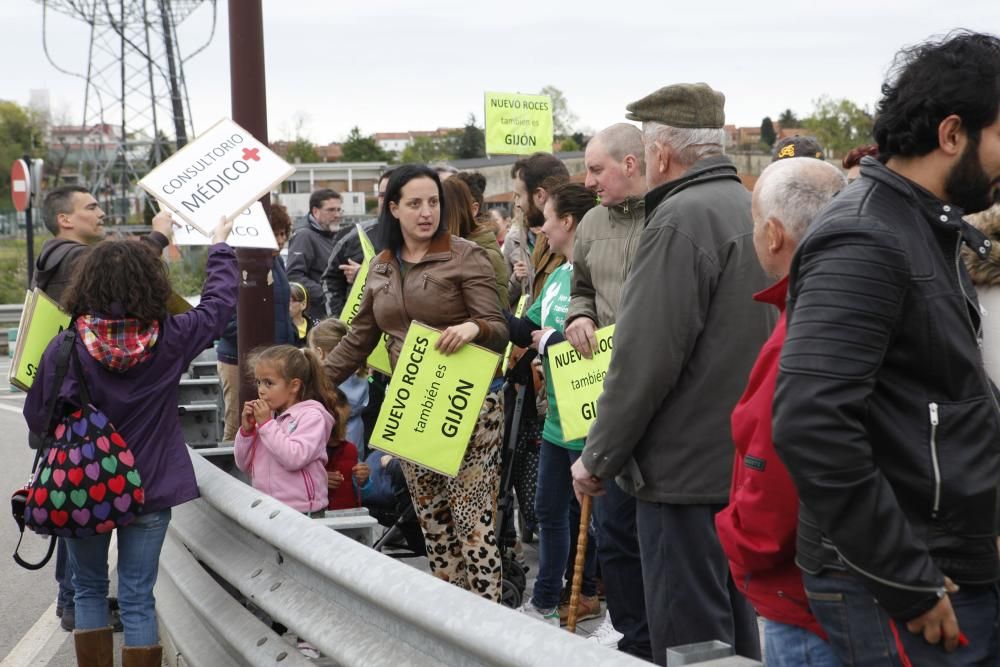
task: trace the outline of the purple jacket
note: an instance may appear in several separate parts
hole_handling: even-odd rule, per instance
[[[167,317],[162,326],[160,336],[149,359],[122,373],[111,372],[90,356],[81,339],[76,341],[75,352],[80,361],[94,405],[106,414],[133,451],[145,491],[144,513],[160,511],[196,498],[199,494],[196,479],[178,419],[179,380],[194,358],[211,344],[222,332],[233,313],[237,301],[238,275],[235,253],[227,244],[216,244],[210,248],[206,269],[207,276],[199,305],[186,313]],[[42,358],[38,375],[26,398],[23,413],[29,429],[38,433],[45,428],[46,404],[54,389],[56,368],[54,358],[62,333],[50,343]],[[72,363],[58,396],[76,405],[77,382]]]

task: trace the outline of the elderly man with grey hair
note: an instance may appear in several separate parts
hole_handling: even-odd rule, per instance
[[[755,255],[749,193],[742,184],[731,160],[724,155],[724,96],[703,83],[667,86],[628,106],[630,119],[643,122],[647,187],[645,228],[621,297],[611,364],[583,454],[572,469],[577,492],[602,495],[602,480],[615,478],[618,484],[637,499],[636,516],[648,622],[654,662],[665,665],[668,647],[718,639],[732,645],[740,656],[760,658],[759,638],[754,613],[733,584],[714,524],[714,515],[728,503],[733,455],[729,418],[759,349],[769,335],[775,319],[774,312],[751,299],[768,282]]]
[[[761,267],[776,283],[754,296],[755,301],[776,306],[782,316],[758,356],[743,394],[732,413],[732,430],[736,451],[729,505],[716,515],[716,527],[734,579],[765,622],[765,650],[768,666],[789,667],[807,664],[814,667],[834,667],[839,664],[816,617],[811,613],[801,574],[794,560],[799,504],[794,482],[776,453],[772,435],[772,405],[786,331],[785,306],[788,290],[788,273],[800,240],[813,220],[846,185],[845,175],[836,167],[807,155],[777,161],[762,172],[753,193],[754,244]]]
[[[585,155],[586,185],[599,196],[601,205],[591,209],[580,222],[574,242],[572,294],[567,317],[566,337],[583,356],[591,358],[597,329],[615,323],[623,286],[631,266],[645,222],[645,166],[642,133],[634,124],[618,123],[600,131],[588,142]],[[622,490],[612,478],[604,483],[605,493],[594,506],[598,556],[606,594],[608,613],[604,622],[591,637],[593,641],[648,660],[651,655],[635,517],[636,498]]]

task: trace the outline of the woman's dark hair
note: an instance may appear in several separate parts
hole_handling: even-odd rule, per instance
[[[481,211],[484,203],[484,196],[486,185],[486,177],[482,174],[478,172],[461,172],[452,177],[452,178],[461,180],[468,188],[474,201],[478,203]]]
[[[878,145],[879,159],[885,161],[894,156],[916,157],[928,154],[939,146],[938,128],[942,120],[950,115],[958,115],[971,141],[978,142],[981,130],[996,121],[1000,107],[1000,37],[962,30],[953,32],[943,38],[927,42],[902,50],[896,55],[889,77],[882,87],[882,97],[877,106],[873,134]]]
[[[442,223],[451,235],[467,238],[472,233],[478,229],[479,225],[476,221],[473,212],[474,197],[464,181],[459,179],[458,176],[453,176],[442,183],[444,195],[444,200],[447,204],[446,211],[442,216]]]
[[[842,160],[842,166],[846,171],[858,165],[863,157],[869,156],[878,158],[878,146],[874,144],[868,144],[866,145],[858,146],[851,150]]]
[[[275,235],[282,234],[286,236],[290,235],[292,223],[286,207],[278,203],[272,203],[270,206],[270,217],[269,219],[272,230]]]
[[[576,183],[565,183],[548,190],[549,198],[558,217],[562,218],[567,215],[572,216],[575,224],[579,224],[585,214],[598,204],[594,193],[582,184]]]
[[[379,217],[378,232],[382,247],[391,250],[394,254],[403,246],[403,238],[399,221],[391,212],[390,203],[400,204],[403,187],[412,180],[419,178],[429,178],[436,184],[440,202],[440,211],[441,221],[435,233],[435,238],[448,233],[447,227],[442,223],[447,213],[447,208],[443,192],[442,183],[435,170],[423,164],[406,164],[395,168],[388,183],[381,213]]]
[[[152,247],[145,242],[130,239],[103,241],[87,250],[83,259],[77,262],[70,285],[63,298],[64,308],[74,317],[86,314],[109,316],[118,308],[123,310],[125,316],[138,319],[145,327],[155,321],[162,322],[168,314],[167,307],[172,291],[166,267]]]

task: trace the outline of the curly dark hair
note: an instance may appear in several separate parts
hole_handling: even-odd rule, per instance
[[[126,316],[136,318],[145,326],[165,319],[168,313],[167,307],[172,291],[166,266],[150,245],[138,240],[128,239],[103,241],[87,250],[83,258],[76,264],[71,282],[63,298],[63,307],[75,318],[80,315],[91,314],[107,316],[120,307]]]
[[[878,146],[879,158],[884,161],[894,156],[917,157],[928,154],[939,146],[938,128],[943,119],[950,115],[958,115],[971,140],[978,141],[982,129],[996,121],[1000,107],[1000,37],[958,29],[943,37],[901,50],[895,57],[889,77],[882,87],[882,98],[878,104],[873,133]]]

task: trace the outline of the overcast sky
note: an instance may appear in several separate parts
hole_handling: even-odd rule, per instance
[[[270,139],[288,138],[301,118],[304,135],[319,144],[342,139],[355,124],[366,133],[461,126],[472,112],[481,124],[484,90],[532,93],[550,83],[563,91],[582,128],[597,129],[623,119],[624,105],[666,84],[702,80],[725,93],[727,123],[758,126],[764,115],[776,117],[786,106],[805,116],[821,94],[872,105],[896,49],[957,27],[1000,32],[1000,0],[881,0],[781,3],[721,0],[696,2],[667,0],[599,1],[507,0],[503,2],[382,0],[263,0]],[[58,72],[46,59],[42,47],[42,4],[32,0],[1,0],[0,7],[2,74],[0,98],[27,103],[30,89],[49,89],[54,113],[79,123],[83,107],[83,81]],[[211,45],[185,65],[196,133],[230,112],[227,1],[220,0],[218,27]],[[89,33],[84,24],[49,11],[48,36],[53,58],[65,69],[85,71]],[[212,11],[205,5],[180,26],[181,50],[189,53],[208,36]]]

